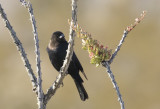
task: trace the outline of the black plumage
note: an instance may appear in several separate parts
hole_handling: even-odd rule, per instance
[[[68,47],[68,43],[65,39],[65,37],[63,33],[59,31],[57,31],[53,33],[50,41],[47,47],[47,53],[48,51],[49,58],[52,64],[57,71],[60,71],[61,66],[62,68],[63,62],[64,60],[66,55],[66,51]],[[87,80],[87,78],[83,70],[83,66],[82,68],[81,64],[78,59],[75,53],[73,52],[72,60],[71,60],[68,70],[68,74],[70,74],[74,81],[78,90],[81,100],[86,101],[84,100],[88,99],[88,95],[82,83],[83,83],[83,81],[79,74],[79,72],[80,70],[85,77]]]

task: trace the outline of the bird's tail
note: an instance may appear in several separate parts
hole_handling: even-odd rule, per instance
[[[88,95],[82,83],[83,82],[80,82],[76,80],[74,80],[79,93],[81,100],[84,101],[87,99],[88,99]]]

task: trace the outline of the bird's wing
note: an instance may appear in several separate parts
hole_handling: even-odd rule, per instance
[[[73,55],[72,58],[77,68],[78,66],[79,69],[87,80],[88,80],[88,79],[85,73],[84,72],[83,68],[77,57],[75,53],[73,51]]]
[[[61,63],[58,59],[59,59],[57,55],[57,51],[53,50],[50,50],[47,46],[47,51],[49,55],[50,60],[52,64],[57,71],[60,71]]]

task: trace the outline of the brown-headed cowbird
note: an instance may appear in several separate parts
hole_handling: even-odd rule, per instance
[[[63,62],[64,60],[66,55],[66,51],[68,47],[68,43],[65,39],[65,37],[63,33],[59,31],[57,31],[52,34],[51,39],[47,47],[47,51],[49,56],[49,58],[54,68],[58,71],[60,71],[61,66],[62,68]],[[87,78],[84,72],[80,62],[79,61],[75,53],[73,52],[72,60],[71,60],[68,70],[68,74],[70,74],[74,81],[78,90],[81,100],[84,101],[87,99],[88,99],[88,95],[82,83],[83,83],[83,81],[81,77],[80,76],[79,72],[80,70],[85,77],[87,80]]]

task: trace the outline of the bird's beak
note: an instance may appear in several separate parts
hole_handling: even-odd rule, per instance
[[[64,38],[64,35],[62,35],[58,37],[61,39]]]

